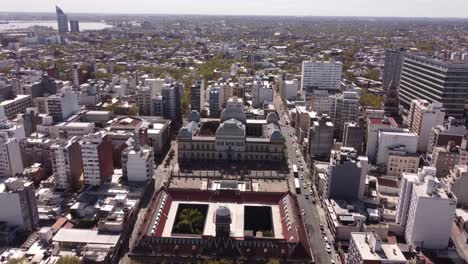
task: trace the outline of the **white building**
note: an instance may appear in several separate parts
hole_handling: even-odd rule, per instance
[[[326,61],[303,61],[302,66],[302,82],[301,87],[303,91],[307,94],[313,93],[313,90],[340,90],[340,85],[342,73],[342,62]]]
[[[62,121],[68,118],[79,111],[80,107],[78,103],[78,99],[77,95],[70,86],[61,88],[61,92],[47,97],[47,106],[48,112],[53,118],[55,122]]]
[[[405,238],[407,243],[427,249],[443,249],[447,248],[453,222],[457,201],[456,197],[449,191],[442,187],[438,179],[435,178],[436,172],[435,168],[431,167],[425,167],[419,170],[417,174],[404,173],[403,176],[398,205],[396,222],[405,228]]]
[[[377,148],[376,163],[377,165],[386,164],[389,158],[389,153],[392,151],[397,149],[401,151],[402,150],[409,154],[415,154],[417,151],[418,135],[414,133],[404,132],[395,132],[379,131],[378,138]]]
[[[423,152],[427,150],[429,142],[429,138],[431,133],[431,129],[439,125],[443,125],[444,121],[445,113],[442,108],[442,103],[437,102],[429,103],[427,100],[415,99],[411,101],[410,109],[406,120],[406,125],[409,127],[410,131],[415,133],[419,135],[418,147],[418,151]]]
[[[353,232],[351,235],[350,244],[348,252],[348,258],[346,263],[349,264],[383,263],[388,264],[406,264],[407,261],[397,244],[389,243],[384,243],[377,234],[370,232]]]
[[[135,142],[134,147],[126,149],[122,154],[122,170],[124,178],[127,178],[128,182],[145,182],[149,180],[153,177],[154,169],[154,160],[153,149],[148,146],[140,146],[139,142]]]
[[[260,108],[262,104],[267,103],[272,103],[273,101],[273,88],[271,84],[267,81],[256,80],[253,84],[252,91],[252,106],[255,108]]]
[[[81,148],[79,143],[76,137],[66,140],[61,139],[51,146],[51,154],[52,166],[54,174],[54,178],[57,188],[60,189],[67,190],[71,188],[77,189],[79,186],[79,181],[83,171],[83,167],[81,153]]]
[[[38,209],[37,207],[33,183],[23,179],[14,178],[10,178],[0,184],[0,208],[2,208],[2,212],[0,215],[0,220],[14,226],[18,226],[21,230],[30,231],[34,231],[38,226]]]
[[[88,135],[83,137],[81,145],[81,149],[83,166],[83,170],[84,180],[85,184],[90,185],[96,186],[100,185],[106,181],[108,181],[113,174],[112,148],[112,144],[108,138],[104,133],[96,132],[98,133],[92,133]]]
[[[22,173],[24,169],[22,160],[21,155],[19,143],[18,139],[9,137],[8,133],[4,132],[0,132],[0,177],[4,178],[9,177],[13,177],[17,175]]]
[[[468,192],[465,190],[468,190],[468,166],[463,165],[461,166],[456,166],[447,177],[447,183],[450,189],[458,199],[458,205],[462,207],[468,207]]]
[[[399,128],[395,120],[391,117],[387,118],[381,117],[369,117],[367,120],[367,143],[366,154],[369,159],[370,163],[375,163],[377,151],[378,136],[380,131],[394,131],[398,132],[407,131]]]
[[[288,80],[284,81],[285,98],[288,100],[292,100],[296,99],[298,94],[299,88],[299,81],[296,79],[292,80]]]

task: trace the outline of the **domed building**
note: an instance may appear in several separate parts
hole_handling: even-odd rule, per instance
[[[280,117],[275,113],[269,113],[265,120],[250,120],[246,118],[246,114],[243,108],[243,102],[239,99],[229,100],[219,119],[202,119],[197,111],[192,111],[189,116],[189,123],[179,131],[178,138],[178,159],[181,164],[196,161],[207,161],[211,160],[230,161],[252,161],[275,162],[284,160],[283,149],[284,139],[278,122]]]

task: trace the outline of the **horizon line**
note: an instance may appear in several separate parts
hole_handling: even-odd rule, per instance
[[[158,16],[197,16],[218,17],[222,16],[237,17],[280,17],[303,18],[314,17],[337,18],[385,18],[426,19],[453,19],[464,20],[468,19],[468,17],[456,17],[434,16],[380,16],[358,15],[292,15],[264,14],[255,15],[251,14],[217,14],[183,13],[137,13],[139,12],[131,13],[126,13],[116,12],[112,13],[102,12],[101,13],[97,12],[64,12],[65,14],[76,15],[121,15],[126,16],[135,15]],[[48,14],[55,15],[55,12],[45,11],[0,11],[0,14],[14,13],[25,14]]]

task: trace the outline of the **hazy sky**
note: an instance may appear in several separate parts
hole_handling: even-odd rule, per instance
[[[134,13],[157,14],[219,14],[234,15],[238,14],[249,15],[295,15],[328,16],[394,16],[417,17],[468,17],[468,0],[54,0],[0,0],[0,11],[49,12],[54,12],[54,4],[59,5],[65,12],[72,13]]]

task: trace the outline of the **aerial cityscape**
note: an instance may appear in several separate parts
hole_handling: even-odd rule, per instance
[[[198,8],[206,8],[207,12],[193,15],[187,7],[166,11],[171,4],[163,4],[160,10],[126,11],[122,2],[103,10],[100,2],[89,12],[88,0],[47,6],[28,0],[20,0],[0,13],[0,264],[67,264],[71,263],[128,264],[163,263],[198,264],[278,264],[288,263],[393,264],[468,263],[468,18],[456,18],[460,11],[423,1],[429,13],[378,13],[374,16],[350,16],[344,6],[342,16],[314,13],[325,9],[321,2],[312,13],[293,4],[285,4],[284,15],[277,15],[279,1],[274,1],[263,12],[253,16],[260,4],[236,3],[252,10],[242,13],[243,8],[216,12],[210,1],[201,0]],[[459,8],[466,11],[467,4],[460,4]]]

